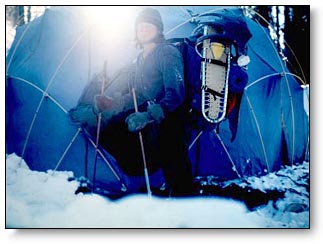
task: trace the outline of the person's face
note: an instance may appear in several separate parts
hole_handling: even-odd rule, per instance
[[[142,22],[137,25],[136,33],[138,41],[141,43],[147,43],[156,37],[158,33],[158,29],[155,25],[148,23]]]

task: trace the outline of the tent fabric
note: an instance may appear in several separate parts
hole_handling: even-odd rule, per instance
[[[117,161],[101,147],[96,151],[94,138],[69,120],[68,111],[74,107],[93,74],[100,72],[104,59],[109,63],[108,72],[111,74],[135,58],[137,51],[130,42],[133,32],[129,31],[124,42],[113,42],[108,38],[99,38],[99,28],[85,20],[83,8],[67,7],[54,7],[46,10],[43,15],[31,22],[18,28],[11,48],[6,58],[6,153],[14,152],[25,159],[31,169],[40,171],[55,170],[72,171],[76,177],[84,176],[95,181],[95,190],[108,194],[124,194],[140,190],[146,184],[142,176],[134,177],[126,175],[120,168]],[[303,90],[299,83],[286,66],[278,54],[268,32],[254,21],[243,16],[241,9],[235,9],[234,14],[240,13],[239,19],[244,21],[252,36],[246,46],[251,60],[247,70],[248,82],[242,96],[236,138],[231,142],[231,132],[228,120],[221,122],[216,130],[207,129],[203,131],[192,130],[191,135],[192,141],[189,153],[192,163],[193,173],[197,176],[212,175],[222,180],[232,179],[253,175],[260,175],[278,170],[285,164],[301,163],[306,157],[308,142],[308,118],[303,106]],[[206,6],[179,7],[173,6],[156,6],[160,11],[165,24],[166,38],[179,37],[188,37],[196,27],[196,19],[199,14],[210,12],[225,14],[224,7]],[[164,181],[160,170],[150,175],[151,187],[160,187]],[[94,175],[94,162],[97,155],[97,167]]]

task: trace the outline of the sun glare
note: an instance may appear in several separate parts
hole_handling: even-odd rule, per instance
[[[108,33],[110,37],[112,36],[117,37],[121,35],[126,36],[129,34],[133,35],[134,27],[134,23],[136,15],[136,7],[124,6],[91,6],[86,8],[86,12],[89,21],[99,29],[104,29],[106,33]]]

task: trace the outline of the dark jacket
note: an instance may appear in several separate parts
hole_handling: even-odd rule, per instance
[[[145,108],[144,104],[148,101],[160,104],[166,116],[168,112],[173,112],[182,105],[185,96],[183,59],[181,54],[175,46],[167,44],[158,44],[156,48],[143,60],[142,52],[133,64],[126,68],[127,78],[123,70],[114,77],[111,86],[106,90],[105,95],[118,99],[122,99],[123,107],[120,112],[126,112],[129,110],[134,108],[133,98],[131,88],[134,87],[136,91],[138,106]]]
[[[135,86],[138,106],[141,111],[145,111],[148,101],[160,104],[166,117],[169,112],[173,112],[182,105],[185,96],[183,59],[179,50],[173,45],[160,43],[144,60],[141,52],[135,62],[126,66],[110,79],[105,90],[105,95],[113,98],[115,103],[120,105],[112,118],[109,112],[102,113],[102,128],[107,125],[111,119],[124,120],[127,115],[134,111],[134,103],[131,88]],[[93,80],[85,89],[77,107],[72,109],[70,113],[73,122],[80,123],[89,130],[94,131],[97,124],[96,120],[97,116],[93,109],[93,97],[100,92],[101,83],[100,76],[95,76]]]
[[[134,85],[136,89],[138,96],[142,101],[147,100],[153,101],[161,105],[165,113],[174,111],[183,103],[185,94],[184,85],[184,76],[183,59],[181,54],[177,48],[171,45],[164,44],[160,44],[144,59],[140,54],[137,61],[137,72]]]

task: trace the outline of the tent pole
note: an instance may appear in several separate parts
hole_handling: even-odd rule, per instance
[[[264,156],[265,162],[267,167],[267,171],[270,172],[269,162],[268,159],[266,151],[265,146],[261,132],[259,124],[254,110],[251,102],[247,93],[247,89],[245,89],[245,95],[247,103],[248,103],[249,109],[251,113],[254,120],[254,121],[257,131],[261,145]]]
[[[98,150],[99,141],[101,126],[102,113],[100,112],[98,115],[97,128],[96,141],[95,148],[95,152],[94,165],[93,178],[92,191],[94,191],[95,182],[96,174],[97,159],[98,155]],[[101,88],[101,95],[105,94],[104,93],[105,84],[106,78],[106,72],[107,62],[105,59],[104,63],[103,72],[103,76]]]
[[[90,82],[91,78],[91,65],[92,67],[91,57],[92,51],[91,53],[92,41],[91,43],[92,37],[92,29],[89,30],[88,47],[88,78],[88,83]],[[85,143],[87,143],[86,147],[86,151],[85,166],[85,177],[88,178],[88,142]]]
[[[148,197],[151,197],[152,193],[150,187],[149,177],[147,168],[145,152],[144,148],[143,139],[141,131],[139,131],[139,137],[141,149],[143,161],[144,167],[144,172],[146,185]],[[135,112],[138,112],[138,108],[136,96],[135,92],[135,88],[133,86],[132,88],[132,92],[134,104],[135,110]]]
[[[79,128],[76,133],[73,137],[69,144],[63,153],[61,157],[55,167],[53,171],[53,173],[56,172],[58,167],[59,167],[67,153],[73,144],[75,140],[78,136],[80,134],[81,128]]]
[[[192,142],[189,147],[189,150],[191,150],[191,149],[197,141],[202,134],[204,132],[201,130]]]
[[[241,180],[242,176],[239,173],[237,168],[227,148],[219,134],[215,131],[217,130],[213,130],[214,133],[220,142],[222,147],[225,151],[231,163],[233,171],[237,174],[237,175]]]

